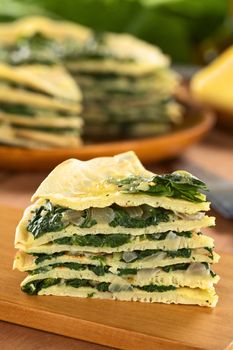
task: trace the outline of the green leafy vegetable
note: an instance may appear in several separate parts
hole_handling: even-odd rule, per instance
[[[60,231],[67,227],[70,223],[69,216],[65,217],[64,213],[70,209],[57,205],[53,205],[48,199],[45,204],[36,209],[33,213],[34,214],[27,227],[27,230],[32,233],[35,239],[39,237],[48,232],[53,232]],[[98,222],[92,218],[90,209],[86,209],[80,214],[83,220],[78,226],[82,228],[90,228]]]
[[[65,252],[57,252],[59,253],[49,254],[41,254],[37,253],[32,255],[36,256],[35,263],[37,265],[47,260],[50,260],[56,258],[65,254]]]
[[[114,180],[109,180],[116,183],[122,192],[135,194],[138,193],[142,193],[153,196],[163,196],[170,197],[178,199],[182,199],[193,202],[201,202],[205,201],[205,197],[200,192],[200,190],[207,190],[207,185],[195,177],[187,174],[182,174],[175,172],[171,174],[157,175],[151,178],[147,178],[137,177],[133,176],[116,181]]]
[[[172,271],[181,270],[186,270],[189,266],[191,264],[187,263],[180,263],[178,264],[170,265],[162,267],[161,267],[163,271],[168,273]]]
[[[129,242],[132,235],[128,234],[105,234],[87,235],[83,236],[77,235],[76,234],[70,237],[65,237],[54,240],[54,243],[61,244],[73,245],[84,246],[105,247],[105,246],[114,248],[120,246]]]
[[[210,269],[209,264],[206,262],[201,263],[206,267],[207,270],[209,270],[211,276],[213,279],[216,275],[216,273]]]
[[[119,276],[128,275],[136,275],[138,270],[139,269],[133,268],[121,268],[123,269],[118,269],[117,275],[118,274]]]
[[[30,282],[29,281],[26,285],[22,286],[22,291],[28,294],[33,295],[37,295],[40,290],[57,284],[60,283],[61,279],[59,278],[46,278],[48,279],[41,280],[37,280]]]
[[[110,284],[111,283],[104,282],[100,282],[102,283],[98,283],[96,286],[97,290],[101,292],[107,292],[109,288]]]
[[[37,238],[47,232],[51,232],[60,231],[65,228],[68,224],[69,223],[64,222],[62,214],[68,209],[63,207],[54,205],[49,201],[48,200],[45,204],[38,208],[34,211],[34,214],[27,227],[27,230],[33,234],[34,238]]]
[[[81,228],[89,228],[95,225],[96,223],[97,225],[97,221],[96,220],[92,218],[91,211],[90,209],[85,209],[82,216],[84,217],[84,221],[78,226]]]
[[[72,287],[76,288],[85,287],[90,287],[90,283],[89,280],[83,279],[79,279],[75,278],[77,279],[71,279],[65,280],[65,284]]]
[[[165,232],[156,234],[147,234],[146,237],[147,239],[152,240],[165,240],[170,231]],[[173,232],[178,236],[184,237],[188,238],[191,238],[192,236],[192,232],[190,231],[183,231],[181,232]]]
[[[95,273],[98,276],[102,276],[109,271],[109,267],[107,266],[102,266],[88,265],[88,269]]]
[[[213,258],[213,252],[212,248],[208,247],[203,248],[209,252],[209,256],[213,261],[214,256]]]
[[[158,253],[165,252],[168,258],[169,257],[173,258],[178,257],[189,258],[191,255],[191,249],[184,248],[173,251],[166,251],[159,249],[147,249],[142,251],[136,250],[132,252],[136,254],[134,259],[129,262],[133,262],[137,260],[140,260]],[[121,261],[125,261],[123,257],[123,253],[121,254],[122,256]]]
[[[172,212],[168,210],[161,208],[153,208],[149,206],[145,205],[144,206],[140,206],[143,212],[141,216],[132,217],[129,212],[127,212],[124,208],[117,206],[111,206],[114,211],[114,219],[108,224],[112,227],[121,226],[129,228],[142,228],[147,227],[153,225],[157,225],[161,222],[165,222],[169,221],[171,216],[172,216]]]
[[[164,292],[172,290],[176,290],[176,287],[171,285],[167,286],[161,285],[149,285],[145,286],[137,286],[137,288],[143,290],[147,292]]]

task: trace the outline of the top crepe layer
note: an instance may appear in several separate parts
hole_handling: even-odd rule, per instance
[[[188,214],[193,214],[201,211],[205,211],[209,210],[210,202],[205,202],[195,203],[180,199],[176,199],[162,196],[152,196],[144,194],[129,194],[121,192],[114,181],[130,176],[139,176],[149,178],[156,175],[145,169],[137,157],[135,153],[131,151],[117,155],[113,157],[105,157],[97,158],[87,161],[82,161],[74,159],[67,160],[56,167],[41,184],[33,196],[32,201],[39,199],[48,199],[54,204],[70,208],[76,210],[83,210],[92,207],[102,208],[107,207],[115,203],[122,207],[136,206],[147,204],[153,207],[159,207],[178,212]],[[111,184],[108,180],[111,179]]]

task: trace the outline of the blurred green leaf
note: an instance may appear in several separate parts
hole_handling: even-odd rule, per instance
[[[8,16],[13,18],[28,14],[40,14],[44,11],[60,18],[63,18],[81,23],[99,31],[108,30],[118,32],[128,32],[159,46],[176,61],[185,62],[196,59],[196,48],[204,39],[208,37],[221,26],[227,14],[230,0],[123,0],[68,0],[64,1],[52,0],[0,0],[0,19]]]

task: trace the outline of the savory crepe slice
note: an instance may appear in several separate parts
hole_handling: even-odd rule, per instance
[[[132,151],[112,157],[97,158],[85,162],[70,160],[55,168],[39,187],[32,199],[33,203],[26,211],[16,230],[15,247],[19,249],[14,262],[14,267],[29,274],[20,285],[23,292],[33,295],[67,295],[71,296],[173,303],[195,304],[214,307],[218,299],[213,286],[219,279],[212,269],[212,264],[218,262],[219,256],[213,251],[214,245],[213,239],[201,233],[203,228],[214,224],[214,218],[204,215],[210,206],[201,190],[206,190],[206,184],[186,172],[176,172],[171,174],[157,175],[146,170]]]

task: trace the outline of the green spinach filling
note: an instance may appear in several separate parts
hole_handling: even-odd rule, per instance
[[[94,288],[101,292],[107,292],[111,291],[110,287],[112,283],[104,282],[97,282],[85,279],[69,279],[62,282],[66,285],[75,288],[87,287]],[[22,291],[28,294],[32,295],[36,295],[42,289],[61,283],[61,279],[59,278],[53,279],[55,278],[49,278],[42,280],[37,280],[29,282],[22,287]],[[150,284],[152,285],[147,285],[142,287],[140,286],[133,286],[135,287],[129,286],[129,290],[135,288],[149,292],[165,292],[170,290],[174,290],[177,288],[171,285],[167,286],[161,285],[154,285]],[[118,291],[117,289],[116,287],[116,291]]]
[[[131,260],[130,258],[130,263],[139,260],[141,260],[148,257],[155,255],[159,253],[164,253],[166,254],[166,258],[174,258],[179,257],[186,258],[190,258],[191,254],[192,254],[192,250],[187,248],[183,248],[181,249],[180,249],[172,251],[166,251],[159,249],[147,249],[142,251],[136,250],[132,252],[133,254]],[[120,261],[122,261],[127,262],[125,257],[123,252],[122,254],[121,252],[121,257]]]
[[[145,205],[140,206],[142,212],[140,216],[133,217],[130,212],[130,210],[128,211],[121,207],[115,205],[111,207],[114,211],[114,219],[108,224],[112,227],[120,226],[128,228],[142,228],[154,225],[158,225],[161,222],[169,222],[173,214],[171,211],[161,208],[155,208]]]
[[[102,276],[109,271],[109,266],[105,266],[101,265],[102,266],[88,265],[78,263],[70,262],[63,262],[61,263],[56,263],[50,264],[46,266],[41,267],[27,272],[31,275],[35,275],[41,273],[45,273],[55,268],[60,267],[68,268],[72,270],[81,271],[88,269],[88,270],[93,272],[98,276]]]
[[[45,204],[32,211],[33,216],[29,221],[27,228],[28,231],[32,233],[35,239],[42,236],[44,233],[61,231],[71,224],[73,224],[81,228],[89,228],[97,224],[92,208],[86,209],[82,211],[77,211],[57,205],[53,205],[48,199]],[[113,212],[113,219],[107,224],[112,227],[120,226],[128,228],[142,228],[154,225],[157,225],[161,222],[167,222],[174,219],[172,211],[161,208],[153,208],[147,205],[143,205],[138,207],[123,208],[116,205],[113,205],[109,207]],[[78,221],[72,221],[72,215],[78,217]],[[82,238],[80,238],[81,245],[87,245],[82,243]],[[124,240],[127,241],[126,234]]]
[[[110,271],[110,266],[104,265],[97,266],[95,265],[75,263],[73,262],[62,262],[60,263],[56,263],[50,264],[46,266],[35,269],[31,271],[27,271],[30,275],[34,275],[48,272],[55,268],[60,267],[68,268],[72,270],[81,271],[87,270],[91,271],[97,275],[98,276],[103,276],[107,273],[113,273]],[[177,263],[179,264],[175,264],[161,267],[158,267],[163,271],[167,273],[174,271],[181,270],[186,270],[190,267],[190,263]],[[142,269],[132,268],[118,268],[116,273],[118,276],[122,276],[135,275]],[[202,263],[205,267],[210,273],[211,277],[215,277],[217,275],[210,269],[209,264],[204,262],[205,263]]]
[[[53,243],[64,245],[92,246],[95,247],[109,247],[113,248],[121,246],[125,244],[134,242],[139,236],[140,241],[148,240],[152,241],[156,241],[165,240],[170,231],[162,233],[156,234],[148,234],[137,236],[132,235],[128,234],[101,234],[89,235],[81,236],[76,234],[70,237],[64,237],[54,240]],[[188,238],[192,237],[192,232],[188,231],[182,232],[173,232],[178,236],[182,236]]]
[[[60,231],[68,226],[71,223],[65,219],[63,214],[69,209],[67,208],[56,205],[53,205],[50,201],[46,201],[46,203],[38,208],[33,212],[33,216],[28,225],[27,230],[33,234],[34,238],[37,238],[48,232],[55,232]],[[89,228],[97,223],[95,220],[91,218],[90,209],[83,210],[81,216],[83,220],[78,226],[82,228]]]
[[[137,176],[131,176],[117,181],[114,179],[108,181],[116,184],[120,190],[125,193],[138,194],[142,193],[153,196],[163,196],[190,201],[196,203],[205,201],[204,195],[199,190],[207,190],[206,184],[196,178],[192,176],[186,175],[182,175],[178,173],[173,173],[171,174],[157,175],[150,178],[145,178]]]
[[[37,280],[30,282],[21,287],[22,291],[28,294],[32,295],[36,295],[42,289],[47,288],[54,285],[58,284],[62,281],[61,280],[60,278],[49,278],[41,280]]]
[[[57,244],[62,244],[73,245],[84,246],[105,247],[105,246],[115,248],[113,247],[118,247],[125,244],[130,242],[131,238],[130,234],[98,234],[94,235],[88,235],[82,236],[78,235],[74,235],[70,237],[65,237],[54,240],[53,242]]]

